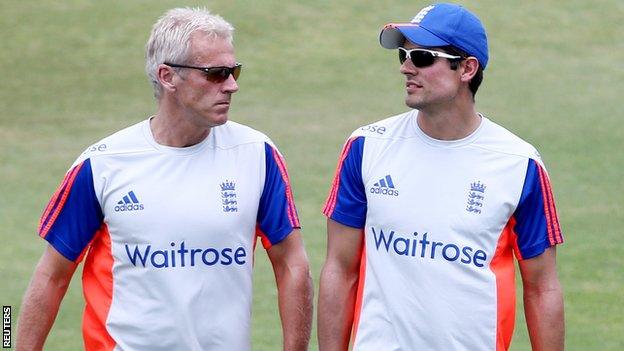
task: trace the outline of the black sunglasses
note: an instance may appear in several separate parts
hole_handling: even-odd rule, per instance
[[[422,68],[432,65],[437,57],[446,58],[450,60],[460,60],[464,57],[451,55],[446,53],[437,51],[418,48],[412,49],[406,49],[402,47],[399,47],[399,60],[402,65],[408,58],[409,58],[415,67]]]
[[[169,63],[165,62],[164,64],[171,67],[179,68],[183,68],[194,69],[202,71],[205,75],[208,80],[215,83],[221,83],[228,79],[231,74],[236,81],[241,73],[242,64],[236,63],[234,67],[219,66],[213,67],[201,67],[182,65]]]

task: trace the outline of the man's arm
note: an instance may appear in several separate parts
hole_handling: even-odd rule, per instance
[[[519,265],[522,275],[525,316],[533,351],[552,350],[564,350],[564,312],[562,290],[557,276],[556,265],[556,248],[553,246],[537,257],[520,261]]]
[[[307,350],[310,338],[313,312],[313,288],[308,258],[304,248],[299,229],[294,229],[284,240],[268,249],[267,253],[274,270],[278,291],[279,309],[283,332],[284,344],[284,350],[292,351],[299,350]]]
[[[321,273],[318,312],[318,333],[319,347],[320,351],[348,350],[349,341],[354,315],[354,309],[358,282],[363,240],[362,230],[343,225],[329,218],[327,224],[328,239],[326,260]]]
[[[16,351],[37,350],[42,350],[46,338],[51,328],[58,311],[61,301],[65,294],[77,265],[60,254],[50,245],[48,245],[37,266],[23,300],[18,321]]]

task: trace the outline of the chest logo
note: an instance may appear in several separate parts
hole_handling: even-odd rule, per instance
[[[120,200],[119,200],[114,208],[115,212],[137,211],[144,210],[144,206],[138,199],[135,193],[131,190]]]
[[[483,205],[484,198],[484,194],[487,186],[479,181],[470,184],[470,190],[468,194],[467,204],[466,211],[471,212],[477,214],[481,214]]]
[[[378,182],[374,183],[370,189],[370,193],[391,196],[398,196],[400,192],[396,188],[390,175],[386,175],[385,177],[378,180]]]
[[[236,186],[235,182],[226,180],[220,185],[221,189],[222,207],[224,212],[238,212],[237,205],[237,198],[235,186]]]

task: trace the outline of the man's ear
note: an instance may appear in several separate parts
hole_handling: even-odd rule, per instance
[[[462,67],[461,80],[464,82],[469,82],[475,76],[477,72],[479,67],[479,63],[477,59],[471,56],[465,59],[461,63],[460,67]]]
[[[160,64],[157,69],[157,77],[164,91],[170,91],[172,92],[176,90],[176,86],[174,80],[176,73],[173,68],[164,64]]]

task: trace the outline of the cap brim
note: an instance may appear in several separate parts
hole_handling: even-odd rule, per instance
[[[433,47],[449,45],[449,43],[431,33],[417,24],[409,23],[400,23],[398,24],[392,23],[386,25],[381,31],[379,39],[381,46],[387,49],[395,49],[403,45],[406,39],[417,45],[424,47]]]

